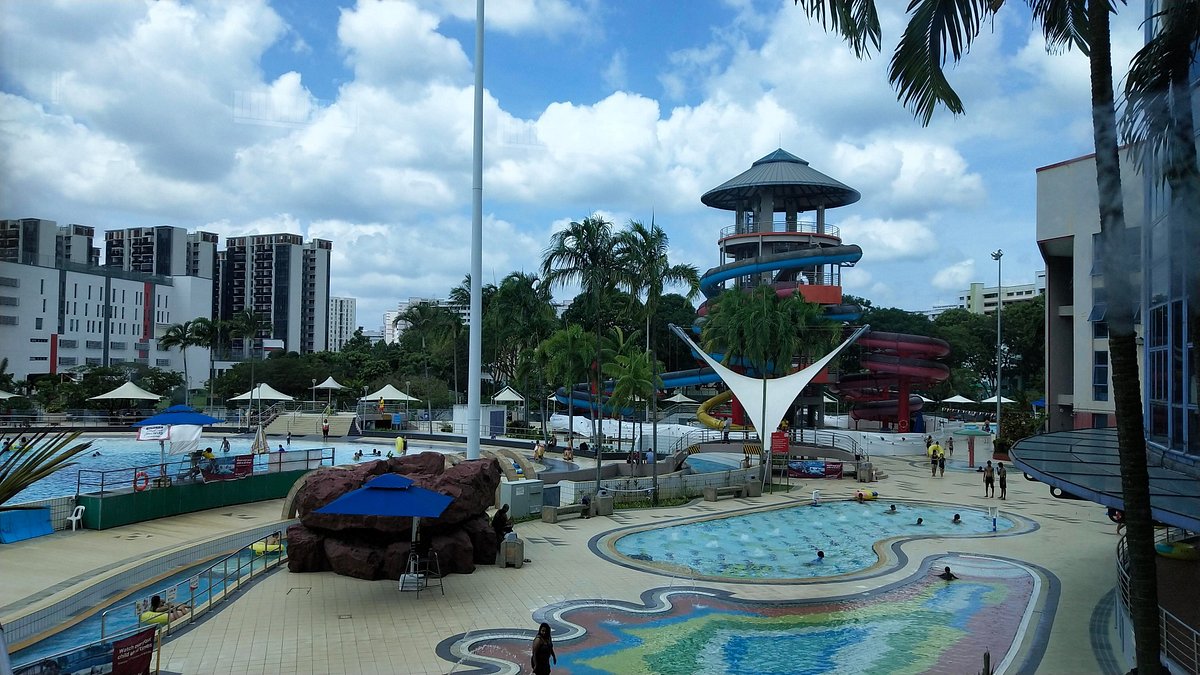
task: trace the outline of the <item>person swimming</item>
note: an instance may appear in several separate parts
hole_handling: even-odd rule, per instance
[[[952,522],[952,524],[960,525],[964,523],[963,522],[959,514],[955,513],[953,517]]]
[[[890,505],[889,509],[884,513],[887,515],[896,515],[898,512],[896,507],[893,503],[893,505]]]
[[[918,517],[915,524],[918,526],[922,526],[923,524],[923,518]]]
[[[950,567],[946,566],[943,572],[937,575],[938,577],[948,581],[958,579],[958,577],[952,573]]]

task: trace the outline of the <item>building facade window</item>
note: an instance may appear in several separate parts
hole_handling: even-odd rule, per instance
[[[1093,366],[1093,400],[1098,401],[1109,401],[1109,365],[1108,352],[1101,350],[1094,351]]]

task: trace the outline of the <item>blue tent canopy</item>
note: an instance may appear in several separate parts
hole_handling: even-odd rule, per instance
[[[345,494],[313,512],[323,514],[366,515],[400,517],[436,517],[441,515],[453,500],[450,496],[416,486],[410,478],[396,474],[384,474],[370,481],[363,487]]]
[[[157,414],[133,424],[134,427],[158,425],[186,425],[205,426],[222,422],[223,420],[201,413],[186,405],[174,405]]]
[[[1044,397],[1039,399],[1032,402],[1032,406],[1038,408],[1042,408],[1046,407],[1046,403]]]

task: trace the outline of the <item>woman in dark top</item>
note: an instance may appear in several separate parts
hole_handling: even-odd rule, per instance
[[[498,542],[503,540],[506,533],[512,530],[508,514],[509,510],[509,504],[503,504],[493,517],[491,524],[496,536]]]
[[[535,675],[547,675],[551,673],[551,659],[557,665],[557,659],[553,647],[550,626],[546,623],[542,623],[539,628],[538,633],[533,642],[531,656],[531,664]]]

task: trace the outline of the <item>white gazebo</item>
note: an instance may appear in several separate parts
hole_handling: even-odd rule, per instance
[[[326,380],[319,384],[313,386],[314,389],[323,389],[328,390],[327,407],[331,405],[332,390],[341,390],[346,388],[345,386],[337,382],[331,374]]]
[[[518,403],[522,404],[522,418],[527,420],[527,411],[524,410],[524,403],[526,399],[510,386],[507,386],[498,393],[492,397],[493,403]]]
[[[380,400],[389,401],[416,402],[420,400],[405,393],[399,390],[391,384],[387,384],[375,392],[364,396],[359,400],[368,401],[375,401]]]
[[[87,400],[160,400],[161,396],[145,390],[136,385],[131,382],[126,382],[117,388],[105,393],[91,397]],[[7,396],[0,396],[0,398],[7,398]]]
[[[997,398],[994,394],[993,396],[982,400],[977,403],[984,404],[993,404],[997,403]],[[1002,404],[1012,404],[1017,402],[1005,397],[1001,396],[999,402]]]
[[[691,403],[696,403],[698,402],[688,397],[681,392],[677,392],[676,394],[668,398],[664,399],[666,402],[670,402],[682,404]]]

